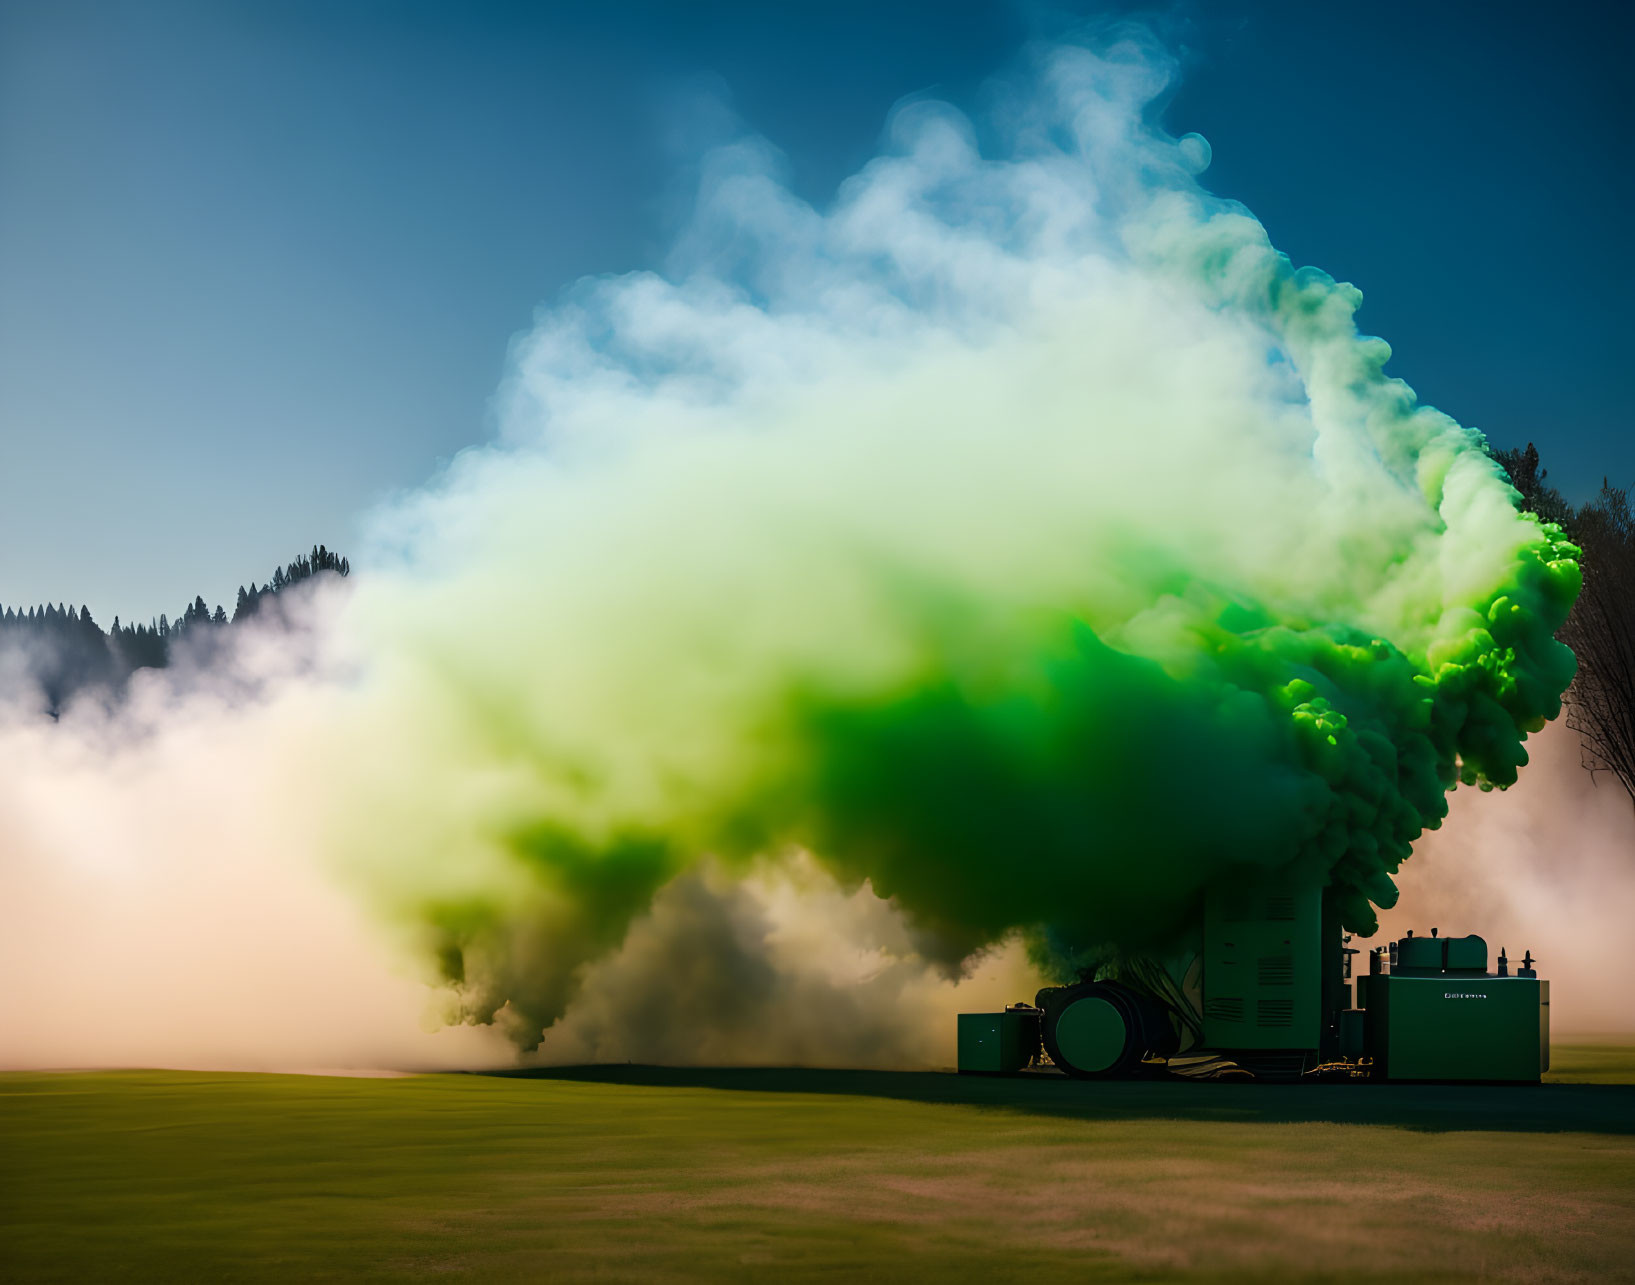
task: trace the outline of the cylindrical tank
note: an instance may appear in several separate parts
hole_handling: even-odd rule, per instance
[[[1168,1055],[1175,1051],[1179,1042],[1172,1022],[1160,1005],[1129,987],[1113,980],[1042,989],[1035,1000],[1042,1012],[1041,1027],[1042,1041],[1054,1064],[1069,1074],[1086,1078],[1122,1078],[1136,1073],[1145,1058]]]

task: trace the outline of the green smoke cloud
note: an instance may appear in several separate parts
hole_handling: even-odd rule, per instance
[[[334,736],[332,840],[361,885],[409,933],[448,985],[448,1020],[503,1021],[526,1048],[570,1006],[587,965],[613,951],[659,891],[698,864],[742,870],[795,851],[897,903],[923,957],[949,967],[1018,934],[1064,971],[1088,951],[1158,945],[1187,925],[1210,882],[1301,862],[1338,887],[1349,928],[1369,932],[1416,837],[1439,824],[1456,782],[1505,787],[1526,761],[1524,738],[1558,713],[1574,660],[1553,637],[1579,588],[1574,549],[1518,509],[1483,441],[1382,373],[1390,349],[1355,329],[1360,292],[1279,256],[1254,218],[1197,185],[1209,149],[1143,123],[1171,68],[1150,47],[1050,52],[996,114],[984,154],[968,121],[933,103],[899,110],[885,151],[817,212],[786,191],[767,148],[751,141],[715,153],[672,272],[585,282],[516,347],[501,444],[460,458],[437,487],[382,516],[379,548],[397,551],[396,569],[360,585],[349,618],[365,668]]]

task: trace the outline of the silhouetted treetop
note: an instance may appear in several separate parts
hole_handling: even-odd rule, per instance
[[[1564,699],[1568,725],[1579,735],[1582,761],[1592,774],[1610,773],[1635,802],[1635,526],[1626,489],[1614,487],[1605,479],[1597,497],[1575,510],[1547,481],[1535,446],[1530,442],[1525,449],[1493,452],[1521,496],[1525,509],[1559,525],[1582,552],[1583,589],[1559,637],[1573,649],[1580,668]]]
[[[0,652],[13,651],[22,661],[11,669],[39,687],[48,713],[55,716],[73,695],[85,688],[104,688],[116,696],[134,670],[164,667],[171,663],[175,648],[187,640],[200,642],[256,614],[265,600],[321,574],[349,575],[349,560],[320,544],[275,571],[267,583],[240,588],[231,621],[221,604],[212,608],[198,595],[173,622],[163,613],[146,625],[121,623],[117,615],[106,634],[96,623],[88,606],[65,608],[62,602],[25,608],[0,604]],[[196,645],[189,651],[203,655]]]

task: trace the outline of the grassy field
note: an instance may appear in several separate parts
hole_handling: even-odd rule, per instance
[[[760,1280],[1580,1280],[1630,1279],[1635,1261],[1635,1046],[1604,1043],[1556,1048],[1554,1083],[1528,1088],[1409,1086],[1098,1085],[861,1072],[592,1069],[511,1077],[450,1075],[379,1079],[146,1072],[0,1075],[0,1278],[8,1281],[433,1279]]]

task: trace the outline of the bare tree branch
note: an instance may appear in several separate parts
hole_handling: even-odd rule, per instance
[[[1573,516],[1568,531],[1583,550],[1584,589],[1561,635],[1579,658],[1579,672],[1566,697],[1569,726],[1579,733],[1585,765],[1595,774],[1609,772],[1635,801],[1635,518],[1631,514],[1627,491],[1604,482],[1600,494]]]
[[[1564,698],[1568,726],[1579,735],[1582,761],[1593,777],[1610,774],[1635,802],[1635,517],[1631,513],[1627,490],[1613,487],[1606,479],[1597,498],[1575,511],[1549,483],[1535,447],[1530,442],[1526,449],[1494,452],[1521,496],[1523,508],[1563,527],[1582,551],[1584,587],[1560,635],[1578,657],[1578,674]]]

